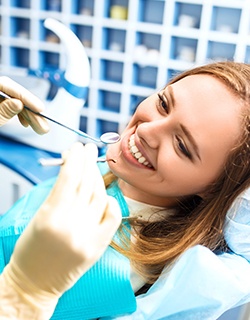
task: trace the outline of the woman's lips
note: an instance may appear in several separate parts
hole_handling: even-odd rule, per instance
[[[140,151],[136,145],[135,144],[135,136],[134,134],[130,136],[129,143],[129,148],[130,152],[132,155],[138,162],[139,163],[149,168],[153,168],[152,164],[146,158]]]

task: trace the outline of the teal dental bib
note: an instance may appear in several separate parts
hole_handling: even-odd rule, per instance
[[[110,247],[109,247],[101,258],[86,274],[81,277],[77,283],[60,298],[55,311],[51,319],[56,320],[69,319],[73,320],[75,319],[79,320],[90,319],[108,316],[116,316],[128,313],[133,313],[136,309],[136,300],[130,282],[130,265],[128,259]],[[26,196],[21,199],[5,214],[0,219],[0,273],[9,261],[16,242],[30,220],[47,196],[54,184],[55,179],[51,179],[33,188]],[[128,215],[128,209],[117,183],[113,183],[112,187],[108,190],[108,194],[116,198],[119,203],[124,217]]]

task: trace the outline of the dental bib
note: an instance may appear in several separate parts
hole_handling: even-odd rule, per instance
[[[106,251],[99,261],[85,274],[79,280],[72,288],[63,294],[58,303],[54,313],[51,319],[55,320],[70,319],[91,319],[113,315],[114,316],[134,312],[136,309],[136,300],[130,282],[130,265],[128,259],[110,247]],[[0,219],[0,272],[2,272],[4,267],[8,263],[14,248],[16,242],[30,220],[47,196],[54,184],[55,179],[52,179],[34,188],[30,193],[21,199],[4,215]],[[124,199],[115,182],[107,193],[116,198],[120,204],[123,215],[128,217],[128,209]]]

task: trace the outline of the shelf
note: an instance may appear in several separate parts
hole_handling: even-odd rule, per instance
[[[145,0],[141,0],[139,1],[139,5],[138,12],[139,12],[138,17],[138,21],[146,22],[147,23],[162,24],[163,22],[164,5],[165,5],[164,1]]]
[[[94,10],[94,0],[80,0],[76,1],[73,2],[75,3],[71,4],[75,6],[73,7],[72,8],[72,13],[74,13],[80,15],[89,16],[93,16]]]
[[[227,8],[216,6],[214,6],[213,9],[211,24],[211,30],[213,30],[226,33],[238,33],[241,14],[242,10],[241,9],[233,8]]]
[[[196,28],[196,29],[200,28],[201,17],[202,9],[202,5],[200,4],[184,3],[180,2],[176,2],[175,4],[174,25],[177,26],[184,28]]]
[[[197,39],[193,39],[181,37],[172,37],[170,57],[171,59],[180,60],[192,63],[194,62],[196,57],[197,43]]]
[[[197,64],[201,64],[214,59],[233,59],[246,62],[250,62],[250,2],[242,0],[119,0],[77,0],[73,1],[63,0],[1,0],[0,5],[0,68],[6,72],[13,69],[44,68],[56,68],[65,69],[66,63],[65,53],[56,36],[44,28],[43,21],[49,16],[59,20],[72,29],[84,46],[88,55],[91,65],[91,78],[88,97],[81,113],[80,128],[92,134],[97,135],[110,128],[119,130],[123,129],[133,110],[139,102],[158,88],[162,87],[176,74]]]
[[[17,38],[29,39],[30,37],[30,20],[26,18],[17,18],[13,17],[10,22],[11,24],[11,36]]]
[[[107,110],[118,113],[120,112],[121,94],[117,92],[107,91],[103,90],[99,90],[99,96],[98,107],[101,109]]]
[[[133,83],[140,86],[154,88],[156,87],[157,69],[156,67],[144,66],[141,67],[140,65],[136,64],[134,64],[134,69],[133,67],[134,75],[134,81]]]
[[[102,48],[106,50],[109,50],[117,52],[124,52],[125,48],[126,32],[125,30],[107,28],[103,28],[103,37]]]
[[[118,125],[115,121],[111,122],[113,121],[101,120],[97,119],[98,123],[98,127],[99,129],[97,133],[99,135],[100,135],[104,132],[109,132],[107,131],[113,132],[117,132],[118,130]]]
[[[109,1],[105,1],[105,7],[104,16],[116,20],[127,20],[128,16],[128,0],[107,0]]]
[[[72,30],[77,36],[80,40],[86,49],[87,48],[91,48],[92,46],[92,39],[93,27],[91,26],[86,26],[79,24],[71,24],[71,28]]]
[[[218,42],[214,42],[210,41],[208,44],[208,48],[207,57],[208,59],[219,60],[223,60],[227,59],[229,60],[233,60],[235,52],[236,47],[237,46],[233,44],[229,44]]]
[[[106,80],[104,81],[117,82],[122,83],[123,71],[124,66],[123,63],[115,61],[106,60],[102,60],[101,63],[101,71],[100,73],[101,79]]]
[[[29,8],[31,7],[30,3],[31,5],[31,0],[12,0],[11,3],[11,4],[13,7],[24,8]]]
[[[20,48],[16,47],[12,47],[10,50],[10,57],[11,65],[12,65],[16,67],[28,68],[29,66],[29,61],[30,53],[29,49]]]
[[[41,2],[41,8],[42,10],[53,11],[60,12],[62,8],[62,1],[60,0],[45,0]]]

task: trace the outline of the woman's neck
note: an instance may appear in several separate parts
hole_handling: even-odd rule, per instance
[[[124,196],[128,197],[129,198],[143,203],[155,206],[165,207],[168,208],[172,208],[176,206],[176,199],[172,198],[161,197],[146,193],[140,190],[125,182],[124,180],[118,179],[119,186]]]

